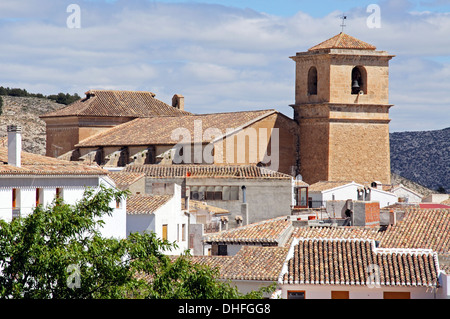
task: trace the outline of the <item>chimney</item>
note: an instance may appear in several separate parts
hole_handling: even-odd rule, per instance
[[[172,106],[180,110],[184,110],[184,98],[183,96],[179,94],[175,94],[172,99]]]
[[[22,129],[21,126],[12,125],[8,125],[7,127],[8,137],[8,164],[13,166],[20,167],[21,165],[21,160],[22,138],[21,133]]]

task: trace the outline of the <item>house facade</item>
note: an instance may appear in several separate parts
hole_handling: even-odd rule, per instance
[[[380,208],[396,203],[398,200],[398,195],[376,188],[357,183],[353,181],[320,181],[309,186],[308,191],[311,205],[310,207],[315,208],[325,206],[327,201],[338,200],[345,200],[364,201],[379,202]]]
[[[189,215],[187,211],[182,209],[181,200],[181,185],[173,184],[174,190],[172,195],[151,195],[145,194],[131,195],[127,201],[127,214],[126,229],[127,235],[134,232],[147,233],[154,232],[158,238],[176,243],[178,247],[171,250],[167,253],[178,255],[188,249],[190,225]]]
[[[156,194],[169,185],[175,183],[182,186],[181,191],[181,197],[205,202],[209,205],[224,209],[229,212],[227,227],[232,228],[288,214],[294,201],[293,192],[293,180],[292,176],[254,165],[186,165],[182,164],[174,165],[165,165],[157,164],[153,165],[129,165],[122,170],[123,173],[145,173],[145,194]]]
[[[87,187],[97,189],[102,185],[108,188],[114,188],[115,184],[107,175],[106,171],[97,166],[90,166],[79,163],[64,161],[49,157],[29,153],[21,151],[21,128],[16,126],[8,126],[8,147],[0,147],[0,159],[4,164],[0,165],[0,218],[6,221],[10,221],[14,218],[28,216],[39,205],[47,206],[57,198],[62,198],[65,203],[73,205],[81,199]],[[112,216],[103,216],[104,225],[100,230],[103,236],[108,237],[126,238],[126,200],[122,200],[120,204],[115,202],[109,203],[113,211]]]

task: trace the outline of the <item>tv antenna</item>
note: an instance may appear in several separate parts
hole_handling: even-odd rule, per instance
[[[345,22],[345,21],[347,18],[347,16],[345,15],[343,15],[341,16],[342,24],[340,25],[342,29],[341,33],[342,32],[344,31],[344,27],[346,27]]]

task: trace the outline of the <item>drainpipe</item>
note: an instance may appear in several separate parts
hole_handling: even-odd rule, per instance
[[[249,223],[248,206],[247,202],[246,201],[246,186],[244,185],[240,188],[242,189],[243,197],[243,202],[241,205],[241,212],[242,216],[245,216],[245,224],[248,225]]]

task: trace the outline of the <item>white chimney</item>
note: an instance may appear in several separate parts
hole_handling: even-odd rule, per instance
[[[21,160],[22,138],[21,133],[22,129],[21,126],[12,125],[8,125],[7,127],[8,137],[8,164],[13,166],[20,167],[21,165]]]

